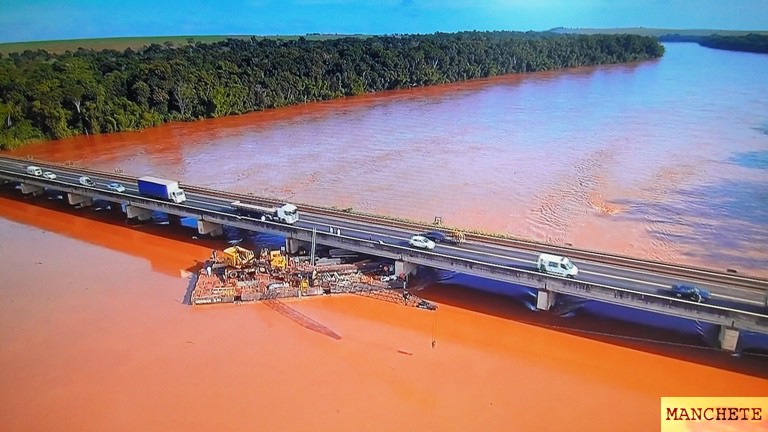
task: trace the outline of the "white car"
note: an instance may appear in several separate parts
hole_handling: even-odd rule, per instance
[[[79,178],[79,182],[81,185],[93,187],[95,184],[91,178],[87,176],[82,176]]]
[[[123,192],[125,191],[125,187],[122,185],[118,183],[109,183],[108,185],[107,183],[107,188],[113,191],[119,192]]]
[[[50,180],[53,180],[57,178],[57,175],[54,173],[47,171],[42,173],[43,177]]]
[[[411,246],[423,249],[432,250],[435,248],[435,242],[423,236],[419,235],[415,235],[410,238],[409,243]]]

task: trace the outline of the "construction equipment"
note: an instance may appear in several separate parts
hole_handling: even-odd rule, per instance
[[[233,246],[222,251],[223,258],[223,262],[229,266],[240,268],[250,263],[256,257],[253,251],[237,246]]]
[[[287,265],[287,261],[285,256],[279,251],[270,251],[270,265],[273,270],[285,271]]]
[[[226,265],[225,274],[225,278],[241,278],[247,275],[258,271],[258,261],[255,260],[255,255],[253,251],[238,246],[234,246],[216,254],[215,261]]]

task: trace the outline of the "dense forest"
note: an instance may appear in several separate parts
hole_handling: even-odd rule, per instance
[[[632,35],[559,35],[551,33],[487,32],[463,32],[449,34],[380,36],[312,41],[307,40],[233,39],[209,44],[198,42],[178,47],[154,44],[140,50],[79,50],[56,55],[41,50],[10,54],[0,59],[0,147],[10,150],[32,140],[55,139],[82,134],[94,134],[143,129],[166,122],[218,117],[307,102],[380,91],[438,84],[506,74],[613,63],[635,62],[662,56],[665,50],[655,38]]]
[[[742,36],[725,36],[721,35],[701,36],[694,36],[674,34],[660,36],[659,40],[663,42],[696,42],[703,46],[711,48],[727,50],[760,53],[768,53],[768,35],[752,33]]]

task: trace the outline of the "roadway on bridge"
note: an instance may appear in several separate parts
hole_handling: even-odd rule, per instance
[[[765,304],[768,291],[719,285],[711,283],[698,282],[695,278],[679,279],[640,270],[624,268],[601,263],[585,261],[575,261],[580,273],[578,279],[589,282],[662,295],[669,294],[669,286],[674,283],[689,283],[711,290],[713,298],[712,304],[761,313],[766,312]],[[390,227],[306,213],[299,209],[301,219],[295,226],[327,232],[332,228],[341,230],[343,235],[403,246],[407,246],[408,238],[416,232]],[[528,270],[534,269],[537,254],[535,252],[482,243],[468,242],[459,246],[440,244],[435,248],[435,252],[445,255],[485,262]],[[236,211],[229,206],[233,199],[209,194],[187,191],[187,206],[237,215]],[[50,170],[58,176],[54,181],[39,179],[55,185],[60,185],[64,189],[69,184],[79,186],[80,173],[75,169],[50,166]],[[139,196],[136,183],[117,180],[106,175],[88,175],[96,184],[96,189],[107,190],[106,184],[116,182],[125,186],[126,203],[130,195]],[[25,175],[29,162],[0,158],[0,168]],[[46,164],[35,162],[35,164],[47,169]]]

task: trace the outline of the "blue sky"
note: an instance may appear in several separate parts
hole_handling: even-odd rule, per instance
[[[557,26],[606,28],[613,27],[700,28],[746,30],[768,30],[768,0],[382,0],[366,1],[344,0],[237,0],[233,1],[185,0],[0,0],[0,42],[105,37],[187,35],[231,35],[242,34],[265,35],[290,35],[311,33],[372,34],[452,32],[466,30],[546,30]]]

